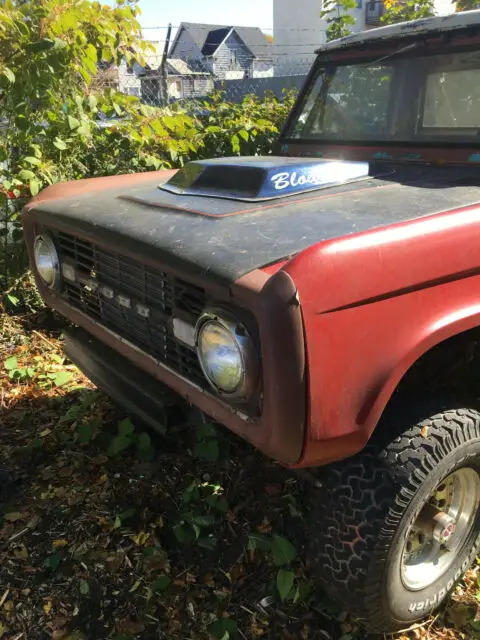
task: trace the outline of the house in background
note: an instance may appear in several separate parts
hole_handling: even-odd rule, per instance
[[[256,27],[239,27],[224,25],[214,25],[191,23],[181,23],[169,52],[169,58],[183,60],[190,64],[201,65],[217,79],[236,79],[273,76],[273,66],[272,47],[270,42],[260,29]]]
[[[327,22],[320,18],[322,4],[321,0],[296,0],[293,8],[292,0],[273,0],[274,45],[273,52],[275,71],[275,76],[294,75],[304,75],[308,72],[315,58],[314,50],[326,42]],[[350,28],[352,33],[379,26],[384,12],[384,5],[383,0],[357,0],[357,6],[351,13],[355,20],[355,24]],[[450,0],[435,0],[434,5],[436,15],[447,15],[455,11],[455,3]]]
[[[118,68],[118,89],[121,93],[141,97],[141,81],[140,77],[144,69],[140,64],[135,63],[131,66],[123,59]],[[164,43],[156,41],[148,41],[153,48],[153,50],[147,52],[145,59],[147,68],[158,68],[161,63],[163,55]]]
[[[214,87],[213,75],[200,65],[190,64],[183,60],[169,58],[166,65],[168,98],[172,100],[188,99],[205,96],[212,91]],[[152,68],[148,66],[142,70],[139,77],[141,85],[141,89],[140,96],[145,103],[152,105],[161,105],[161,72],[159,63],[158,67]]]

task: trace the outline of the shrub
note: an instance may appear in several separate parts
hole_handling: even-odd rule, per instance
[[[183,166],[188,160],[225,155],[269,153],[273,142],[293,102],[293,93],[286,94],[281,102],[272,95],[261,100],[247,95],[241,104],[225,102],[220,91],[205,101],[159,108],[144,105],[138,98],[121,94],[110,88],[99,92],[97,83],[92,83],[99,69],[126,59],[129,64],[136,59],[141,63],[148,45],[142,41],[135,0],[118,0],[115,8],[88,0],[5,0],[0,6],[0,241],[0,291],[7,291],[25,267],[25,258],[18,215],[24,203],[46,186],[60,181]]]

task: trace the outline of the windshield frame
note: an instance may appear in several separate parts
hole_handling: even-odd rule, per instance
[[[379,156],[385,151],[397,148],[403,153],[419,151],[423,149],[442,150],[444,157],[450,148],[477,151],[476,161],[480,162],[480,135],[477,141],[473,138],[466,140],[424,139],[420,136],[403,140],[391,139],[370,139],[348,140],[321,138],[309,138],[293,137],[291,133],[301,114],[319,75],[327,70],[342,65],[388,63],[389,59],[393,61],[406,60],[430,56],[465,52],[478,50],[480,46],[480,26],[460,31],[454,33],[434,33],[427,37],[407,37],[390,40],[365,42],[360,46],[346,47],[320,52],[304,84],[299,96],[279,137],[276,147],[277,153],[291,155],[294,149],[294,155],[322,156],[324,149],[331,153],[337,150],[340,154],[346,148],[365,149],[368,156],[368,149],[376,150]],[[469,159],[468,154],[464,153],[465,159]]]

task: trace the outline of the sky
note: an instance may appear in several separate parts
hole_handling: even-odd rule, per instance
[[[154,27],[166,27],[170,22],[174,27],[183,22],[196,22],[212,24],[220,24],[240,26],[258,26],[268,33],[271,32],[273,21],[273,0],[140,0],[139,5],[142,11],[140,22],[144,30],[145,37],[152,40],[161,40],[161,37],[157,37],[161,32]]]

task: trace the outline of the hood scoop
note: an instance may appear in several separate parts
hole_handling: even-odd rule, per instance
[[[244,201],[262,201],[296,195],[308,191],[318,190],[369,177],[369,163],[318,159],[292,158],[277,156],[254,157],[239,157],[190,162],[167,182],[159,186],[161,190],[182,196],[210,197]]]

